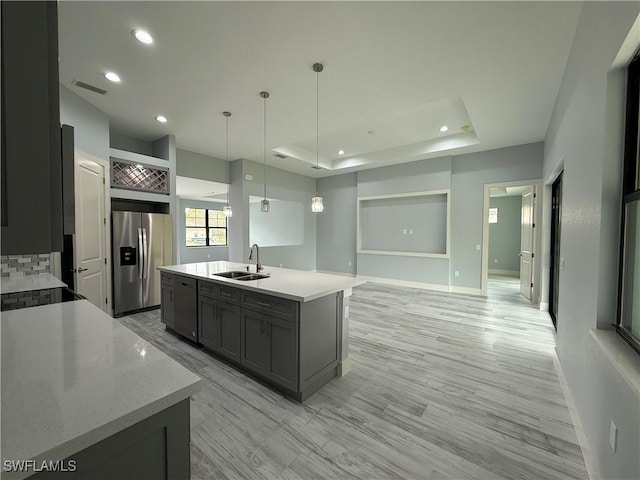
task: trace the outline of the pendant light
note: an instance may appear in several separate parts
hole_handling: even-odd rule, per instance
[[[319,161],[319,73],[323,71],[323,64],[319,63],[315,63],[312,68],[315,73],[316,71],[316,165],[312,167],[316,170],[320,170]],[[316,196],[312,197],[312,201],[311,208],[313,213],[320,213],[324,211],[323,198],[319,194],[317,190],[317,178],[316,180]]]
[[[226,111],[222,113],[225,117],[226,123],[226,155],[227,167],[228,179],[231,183],[230,173],[229,156],[229,118],[231,115],[231,113]],[[223,209],[224,214],[226,218],[232,217],[233,213],[230,205],[229,198],[230,182],[227,188],[227,200],[226,204]]]
[[[267,114],[266,103],[266,99],[269,98],[269,92],[263,91],[259,95],[263,98],[264,126],[264,135],[263,139],[264,143],[263,160],[263,168],[264,190],[264,197],[261,203],[261,211],[267,213],[269,212],[269,202],[266,195],[266,154],[267,146],[266,139],[267,137],[266,132]]]

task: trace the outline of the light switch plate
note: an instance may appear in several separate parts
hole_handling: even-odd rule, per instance
[[[253,181],[253,175],[249,174],[245,174],[244,178],[245,178],[246,181]]]

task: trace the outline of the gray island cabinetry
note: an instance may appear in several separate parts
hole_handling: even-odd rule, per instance
[[[161,267],[163,282],[162,320],[166,327],[190,339],[189,330],[175,328],[183,322],[179,317],[187,312],[186,306],[179,313],[175,306],[179,302],[184,303],[175,287],[187,277],[197,281],[197,299],[188,298],[197,308],[197,341],[209,352],[281,391],[298,401],[303,401],[337,375],[347,373],[341,361],[346,358],[346,342],[343,342],[343,308],[345,291],[349,292],[355,280],[351,278],[274,268],[268,269],[269,278],[252,281],[242,281],[220,277],[216,273],[235,270],[246,271],[246,265],[223,262],[203,263]],[[300,291],[306,280],[308,291]],[[288,285],[296,285],[294,290]]]

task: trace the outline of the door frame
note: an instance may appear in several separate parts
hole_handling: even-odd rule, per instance
[[[548,295],[548,311],[554,326],[557,332],[557,311],[553,308],[553,304],[557,302],[559,294],[555,297],[553,293],[555,286],[555,275],[558,274],[558,284],[559,282],[559,275],[561,268],[561,256],[559,250],[557,259],[554,250],[557,242],[561,237],[561,222],[562,198],[560,194],[559,207],[560,212],[554,211],[554,200],[556,196],[558,185],[559,185],[561,194],[564,187],[564,182],[563,178],[564,170],[562,170],[551,185],[551,192],[550,196],[551,208],[550,229],[549,270],[549,279],[547,287]]]
[[[80,160],[85,160],[92,161],[100,165],[104,168],[105,179],[104,198],[104,214],[107,221],[103,230],[106,262],[105,267],[105,295],[107,303],[103,310],[113,317],[112,285],[111,248],[111,222],[110,179],[110,164],[108,160],[101,159],[76,148],[74,151],[74,173],[79,166]],[[74,269],[77,269],[76,260],[77,249],[76,242],[76,234],[73,235],[74,265]],[[73,177],[77,180],[77,174]],[[75,221],[78,222],[78,216]]]
[[[482,222],[482,248],[481,271],[481,295],[486,297],[488,290],[489,248],[489,224],[488,224],[490,201],[490,188],[497,188],[515,187],[533,185],[535,195],[534,222],[537,225],[534,231],[533,246],[534,259],[533,264],[533,280],[534,285],[532,295],[532,302],[538,304],[540,300],[541,285],[540,276],[541,271],[540,254],[541,237],[542,203],[543,192],[542,185],[542,179],[533,179],[529,180],[525,180],[505,182],[489,183],[484,185],[483,209]]]

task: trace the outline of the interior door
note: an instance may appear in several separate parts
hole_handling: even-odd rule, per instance
[[[106,231],[105,208],[105,169],[101,164],[77,155],[75,165],[75,193],[76,223],[74,275],[75,290],[101,309],[106,311]]]
[[[520,293],[529,300],[533,299],[532,298],[533,253],[534,197],[534,191],[532,185],[522,194],[521,225],[521,241],[520,262]]]

